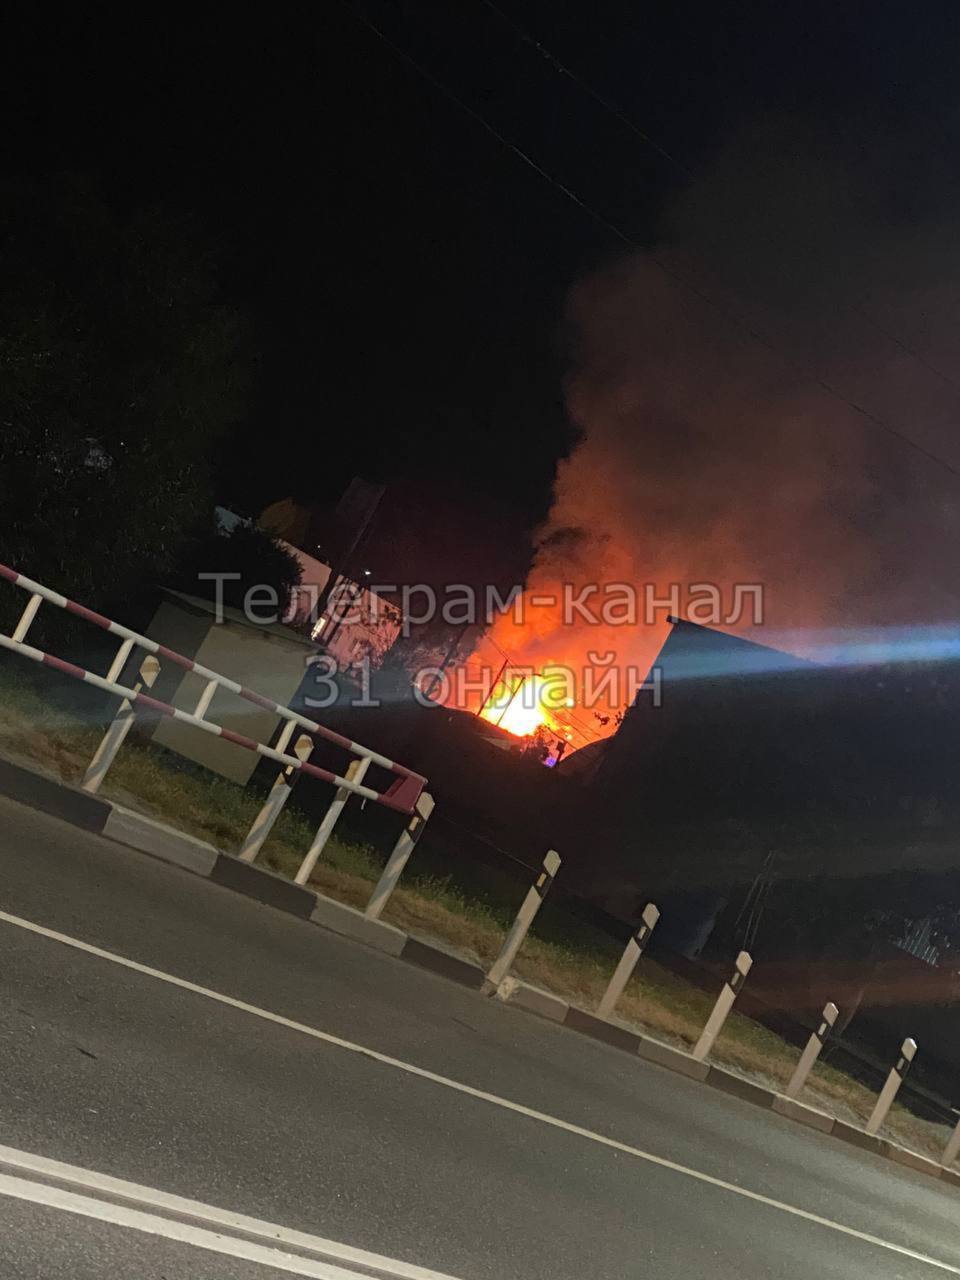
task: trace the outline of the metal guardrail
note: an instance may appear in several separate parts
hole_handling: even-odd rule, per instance
[[[100,689],[113,696],[158,714],[190,725],[298,771],[335,785],[343,790],[408,815],[414,814],[427,780],[423,776],[377,752],[194,661],[161,644],[74,601],[1,563],[0,577],[31,595],[12,634],[0,634],[0,646]],[[30,627],[44,601],[120,638],[121,644],[104,677],[25,643]],[[134,648],[188,670],[206,681],[194,711],[188,712],[117,682]],[[362,773],[372,764],[396,774],[393,783],[382,793],[358,779],[317,766],[286,750],[296,727],[344,749],[365,763]],[[224,689],[286,721],[275,747],[240,734],[207,718],[216,690]]]

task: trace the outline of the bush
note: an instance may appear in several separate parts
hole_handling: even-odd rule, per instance
[[[293,593],[300,584],[302,571],[299,560],[273,537],[256,527],[239,524],[230,534],[212,532],[194,541],[181,562],[175,585],[186,593],[215,600],[221,588],[223,604],[242,609],[247,593],[253,588],[268,588],[276,592],[277,606],[261,595],[255,598],[256,619],[267,621],[272,614],[282,619],[289,607]],[[200,575],[225,575],[220,580]]]

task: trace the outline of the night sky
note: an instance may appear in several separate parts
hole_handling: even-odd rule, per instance
[[[160,203],[188,213],[219,252],[224,297],[253,315],[261,358],[249,420],[219,464],[221,500],[249,513],[290,492],[309,501],[334,497],[357,472],[409,496],[428,543],[430,502],[478,535],[493,577],[526,571],[532,529],[546,517],[557,460],[569,453],[577,434],[563,403],[570,342],[564,302],[576,281],[620,262],[629,246],[658,247],[729,145],[759,127],[781,139],[801,130],[816,187],[817,140],[840,150],[851,169],[889,134],[900,138],[898,169],[839,193],[856,201],[866,189],[884,221],[910,226],[930,214],[955,211],[960,131],[955,75],[960,49],[960,16],[951,3],[641,4],[523,0],[383,3],[334,1],[321,6],[267,6],[252,20],[239,11],[128,10],[105,19],[20,5],[5,46],[3,167],[10,173],[80,172],[94,175],[111,201],[123,206]],[[406,60],[398,48],[593,209],[595,218],[523,162]],[[828,252],[789,233],[791,282],[836,272]],[[720,248],[737,239],[740,205],[735,197],[695,208]],[[949,417],[923,436],[924,447],[960,466]],[[623,110],[634,128],[592,98],[585,85]],[[755,176],[740,151],[741,195]],[[788,202],[793,223],[805,220],[797,191]],[[791,347],[797,336],[774,325],[778,343]],[[671,427],[652,427],[654,454]],[[785,312],[797,308],[788,283],[782,293]],[[584,81],[560,72],[546,50]]]

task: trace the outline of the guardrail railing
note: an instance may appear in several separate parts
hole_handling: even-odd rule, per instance
[[[338,789],[296,879],[304,884],[348,796],[355,795],[411,817],[415,827],[433,807],[425,792],[426,778],[405,766],[153,640],[70,599],[6,565],[0,564],[0,577],[30,594],[17,624],[9,635],[0,633],[0,646],[97,688],[121,700],[120,709],[82,783],[87,791],[97,789],[123,740],[138,707],[181,722],[282,764],[287,785],[294,771],[334,785]],[[104,676],[28,644],[25,640],[43,602],[60,608],[119,638],[118,650]],[[140,682],[132,688],[118,682],[135,648],[196,675],[206,682],[192,711],[184,710],[146,694]],[[223,689],[275,715],[284,726],[273,746],[238,733],[210,718],[211,705],[218,689]],[[245,841],[241,856],[252,862],[290,789],[288,784],[278,805],[276,788],[250,831],[259,838]],[[316,738],[331,743],[356,757],[342,775],[308,761]],[[393,782],[382,792],[369,785],[365,775],[372,764],[395,774]],[[156,667],[140,669],[148,685],[154,682]],[[292,750],[288,750],[295,729],[305,730]]]

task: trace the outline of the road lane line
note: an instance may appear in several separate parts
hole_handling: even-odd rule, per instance
[[[349,1270],[337,1265],[291,1254],[285,1251],[183,1222],[45,1184],[0,1173],[0,1198],[8,1197],[100,1221],[122,1228],[160,1237],[207,1251],[259,1264],[272,1269],[318,1280],[357,1280],[357,1276],[388,1275],[392,1273]]]
[[[192,993],[406,1073],[625,1154],[650,1164],[676,1173],[903,1257],[919,1262],[951,1275],[960,1276],[960,1267],[767,1196],[577,1125],[358,1044],[116,954],[0,910],[0,921]]]
[[[123,1209],[140,1211],[264,1247],[278,1249],[298,1258],[348,1268],[351,1276],[358,1274],[383,1280],[455,1280],[448,1276],[364,1250],[132,1182],[0,1144],[0,1176],[32,1185],[78,1194],[82,1197]]]

